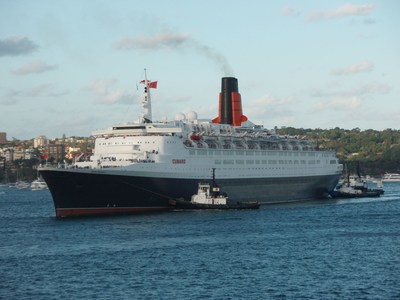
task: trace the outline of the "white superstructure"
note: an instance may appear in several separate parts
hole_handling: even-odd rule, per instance
[[[121,171],[130,171],[156,173],[160,176],[172,176],[194,178],[208,178],[210,173],[210,168],[214,167],[218,168],[218,178],[308,176],[341,173],[342,167],[333,151],[318,151],[313,143],[298,137],[279,136],[270,131],[249,122],[239,127],[223,124],[214,124],[208,121],[182,119],[170,122],[121,125],[93,133],[96,137],[94,154],[89,162],[76,162],[75,167],[86,167],[94,169],[111,168]]]
[[[152,122],[150,88],[155,87],[157,82],[148,81],[145,71],[145,79],[140,82],[145,84],[142,104],[144,112],[137,122],[114,126],[107,129],[94,131],[92,135],[96,137],[94,153],[89,162],[76,162],[74,168],[106,169],[111,173],[130,172],[138,172],[144,176],[170,177],[177,178],[209,178],[210,168],[216,168],[218,172],[218,178],[264,178],[329,175],[342,173],[342,167],[333,151],[319,151],[313,143],[301,137],[276,135],[274,131],[268,130],[249,121],[244,122],[239,126],[228,124],[213,123],[209,120],[200,120],[195,112],[189,112],[186,117],[183,113],[177,114],[174,121],[164,122]]]

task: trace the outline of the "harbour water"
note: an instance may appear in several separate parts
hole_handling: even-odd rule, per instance
[[[181,211],[113,217],[99,217],[56,220],[50,193],[46,191],[19,190],[0,186],[0,299],[400,299],[400,183],[389,183],[385,185],[385,194],[379,198],[350,199],[264,206],[257,210],[203,211]]]

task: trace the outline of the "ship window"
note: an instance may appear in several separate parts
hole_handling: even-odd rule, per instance
[[[330,160],[330,164],[336,164],[336,160]]]
[[[244,164],[244,160],[236,160],[236,164]]]
[[[267,164],[267,160],[262,160],[262,164]]]
[[[239,155],[244,155],[244,151],[236,151],[236,154]]]
[[[301,164],[306,164],[306,161],[305,160],[301,160]]]
[[[254,153],[250,151],[247,151],[246,154],[246,156],[252,156]]]
[[[197,154],[200,155],[207,155],[207,150],[197,150]]]
[[[254,161],[252,160],[246,160],[246,164],[254,164]]]
[[[221,160],[215,160],[215,164],[221,164]]]
[[[256,164],[260,164],[260,160],[256,160],[255,162]]]
[[[234,160],[223,160],[223,164],[234,164]]]
[[[195,153],[195,150],[189,150],[189,155],[195,155],[196,151]]]

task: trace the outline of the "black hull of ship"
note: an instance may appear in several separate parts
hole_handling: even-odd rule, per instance
[[[46,182],[52,195],[57,217],[115,214],[125,214],[139,212],[171,210],[170,199],[183,198],[188,201],[197,190],[199,179],[149,177],[130,175],[122,175],[66,169],[43,169],[39,172]],[[339,179],[338,175],[272,178],[260,178],[218,179],[218,183],[222,190],[228,194],[231,201],[256,201],[262,204],[311,200],[324,197],[333,190]]]

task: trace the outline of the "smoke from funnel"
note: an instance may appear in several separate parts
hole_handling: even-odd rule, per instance
[[[188,43],[194,47],[194,49],[215,63],[216,63],[219,68],[222,72],[224,77],[225,76],[234,76],[233,71],[224,55],[218,52],[210,47],[206,45],[201,44],[191,39]]]
[[[187,50],[187,48],[191,48],[213,62],[221,71],[225,77],[234,76],[233,71],[228,62],[225,56],[214,49],[193,39],[187,34],[176,33],[168,31],[148,37],[132,38],[123,38],[113,43],[113,48],[120,50],[133,50],[137,49],[152,50],[156,50],[166,48]]]

